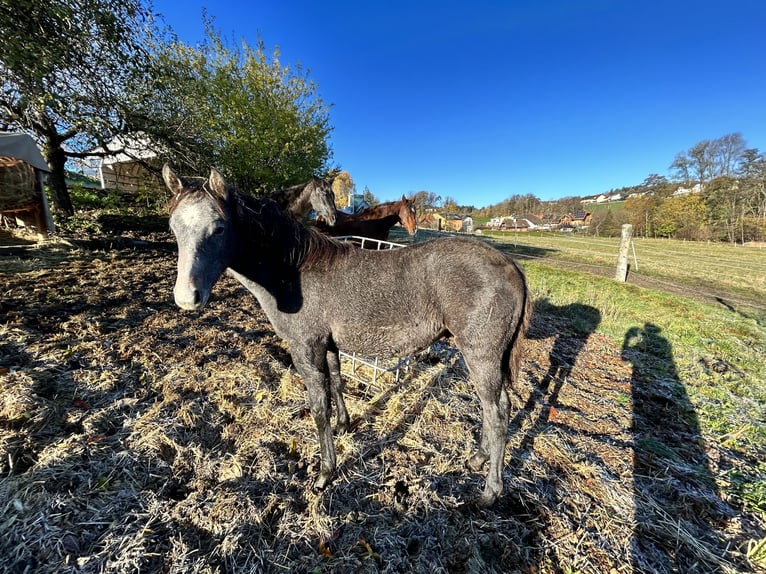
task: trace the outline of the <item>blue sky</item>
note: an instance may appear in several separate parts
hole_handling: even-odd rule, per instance
[[[318,86],[318,94],[330,107],[332,161],[350,173],[359,191],[367,187],[382,201],[397,199],[402,194],[424,190],[455,199],[458,204],[481,207],[497,203],[514,194],[533,194],[544,200],[574,195],[590,195],[642,182],[652,172],[667,176],[674,157],[700,141],[740,131],[749,146],[766,151],[766,3],[761,0],[698,1],[534,0],[417,1],[203,0],[154,0],[154,7],[185,42],[193,44],[203,39],[202,11],[205,6],[222,35],[254,45],[260,35],[269,50],[278,45],[283,64],[300,62]]]

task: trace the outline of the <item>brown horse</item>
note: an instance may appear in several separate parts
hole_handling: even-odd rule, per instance
[[[325,489],[336,471],[336,458],[330,421],[330,401],[334,399],[339,430],[349,429],[349,415],[343,399],[338,349],[370,356],[402,356],[425,347],[442,336],[452,335],[459,346],[482,404],[483,418],[480,446],[467,463],[475,472],[490,462],[480,505],[491,505],[503,492],[502,476],[510,410],[509,392],[518,376],[522,343],[531,312],[531,298],[523,272],[512,259],[485,243],[473,238],[442,238],[399,249],[376,251],[357,249],[302,225],[271,200],[241,196],[227,186],[219,173],[213,170],[207,183],[190,185],[180,180],[167,165],[163,169],[164,180],[171,191],[170,225],[178,244],[178,263],[174,295],[177,305],[188,310],[200,309],[208,300],[213,286],[224,271],[242,283],[256,298],[279,336],[289,343],[291,357],[306,386],[312,415],[317,427],[320,449],[320,472],[314,488]]]
[[[331,236],[358,236],[381,240],[387,240],[390,229],[398,222],[407,230],[410,235],[415,235],[417,228],[417,220],[413,203],[403,195],[401,200],[393,202],[388,202],[369,207],[356,214],[348,214],[342,211],[336,211],[335,225],[330,227],[324,219],[317,219],[317,229]]]

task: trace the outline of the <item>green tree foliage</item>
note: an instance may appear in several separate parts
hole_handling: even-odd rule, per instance
[[[458,205],[455,199],[450,196],[446,196],[443,201],[442,207],[445,212],[450,213],[458,213]]]
[[[627,223],[633,224],[634,235],[638,237],[650,237],[654,236],[654,225],[655,213],[659,202],[652,196],[644,194],[629,197],[625,202],[624,210],[626,215]]]
[[[145,47],[146,39],[155,33],[150,5],[141,0],[0,0],[0,79],[2,86],[0,97],[0,125],[4,130],[23,131],[34,135],[43,144],[44,154],[52,172],[49,179],[54,205],[59,213],[71,215],[73,211],[64,178],[67,158],[82,156],[82,152],[110,139],[125,127],[124,95],[125,89],[145,75],[149,61]]]
[[[742,185],[744,194],[743,217],[756,231],[751,237],[755,240],[763,240],[766,236],[766,157],[755,149],[748,149],[743,154],[743,160],[740,167],[740,181]]]
[[[686,194],[688,195],[675,196],[665,199],[658,208],[655,225],[656,234],[660,237],[694,240],[705,240],[710,239],[710,231],[707,225],[708,217],[708,210],[703,198],[700,194]]]
[[[615,237],[620,235],[622,222],[620,220],[611,209],[594,212],[588,230],[589,234],[599,237]]]
[[[193,47],[177,42],[159,45],[156,50],[157,74],[148,88],[156,95],[147,99],[137,94],[135,102],[145,102],[139,116],[154,121],[153,135],[173,150],[178,167],[197,173],[205,173],[212,164],[226,174],[227,179],[243,190],[257,195],[287,185],[307,180],[326,171],[332,153],[327,142],[330,131],[328,108],[317,94],[317,88],[300,66],[292,68],[281,64],[278,51],[268,54],[262,42],[252,47],[243,42],[237,48],[223,41],[208,19],[206,23],[208,40],[203,46]]]
[[[380,203],[380,201],[369,188],[365,185],[362,196],[364,201],[371,205],[376,205]]]

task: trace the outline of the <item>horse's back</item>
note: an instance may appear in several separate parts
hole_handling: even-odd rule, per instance
[[[500,339],[508,339],[523,306],[526,288],[523,273],[510,258],[480,240],[458,237],[437,239],[390,251],[352,250],[341,266],[322,271],[324,277],[310,282],[318,288],[314,298],[325,310],[338,344],[346,350],[387,354],[405,354],[427,345],[444,334],[451,333],[462,341],[488,336],[497,340],[496,348],[506,344]]]

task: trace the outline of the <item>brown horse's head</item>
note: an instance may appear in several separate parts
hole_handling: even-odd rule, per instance
[[[417,231],[417,221],[415,207],[413,202],[402,195],[402,198],[400,202],[400,206],[398,214],[402,226],[407,230],[410,235],[415,235]]]

